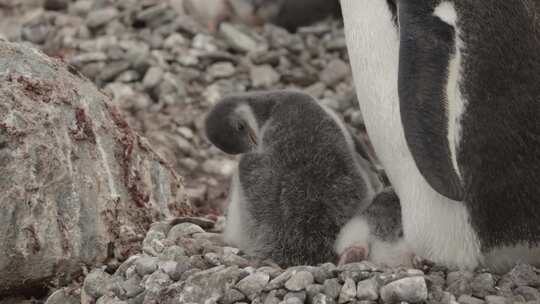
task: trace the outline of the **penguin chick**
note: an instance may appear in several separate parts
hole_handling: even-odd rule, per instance
[[[311,265],[336,260],[334,245],[337,235],[344,224],[349,221],[356,211],[365,209],[379,186],[375,172],[357,162],[352,139],[343,124],[334,113],[320,105],[310,96],[300,92],[290,91],[251,92],[227,97],[213,108],[207,117],[206,128],[208,139],[225,152],[235,154],[243,153],[240,158],[237,170],[233,177],[227,213],[227,223],[224,233],[225,241],[257,257],[268,258],[283,266],[307,264]]]
[[[340,257],[338,264],[345,264],[365,260],[369,260],[376,263],[393,267],[398,266],[411,266],[413,255],[412,251],[407,246],[403,236],[403,230],[401,218],[401,208],[398,197],[392,188],[386,188],[375,196],[371,204],[366,210],[360,212],[343,227],[338,236],[335,247],[337,253]]]

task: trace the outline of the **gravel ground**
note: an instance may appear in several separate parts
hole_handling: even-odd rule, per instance
[[[259,261],[223,244],[219,236],[222,221],[221,212],[226,196],[229,177],[235,164],[234,159],[213,148],[204,137],[202,127],[205,112],[225,94],[257,89],[298,88],[318,98],[323,103],[336,110],[361,140],[367,139],[353,87],[341,21],[329,20],[301,29],[295,35],[271,25],[255,29],[225,22],[217,33],[210,33],[190,16],[183,15],[177,0],[95,0],[0,0],[0,37],[33,43],[50,55],[66,60],[101,87],[126,114],[132,126],[147,137],[158,152],[172,163],[185,180],[187,190],[201,217],[154,224],[143,242],[144,251],[120,264],[113,262],[100,269],[88,270],[86,278],[54,293],[46,303],[130,303],[375,303],[379,302],[490,303],[540,302],[540,272],[531,266],[519,265],[506,275],[495,275],[483,270],[475,272],[456,271],[418,262],[418,269],[388,269],[365,262],[338,267],[332,264],[281,269],[268,261]],[[0,303],[41,303],[37,300],[11,299]]]

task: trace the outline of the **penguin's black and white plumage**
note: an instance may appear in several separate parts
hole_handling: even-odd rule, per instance
[[[237,171],[233,177],[227,213],[227,224],[224,233],[225,241],[253,255],[271,259],[281,265],[315,264],[336,261],[335,240],[343,225],[358,212],[365,209],[381,186],[376,172],[362,162],[357,161],[351,136],[336,114],[318,104],[311,96],[295,91],[270,91],[248,93],[226,97],[211,110],[206,119],[206,130],[208,139],[223,151],[232,154],[241,154]]]
[[[540,147],[540,17],[540,6],[536,0],[513,1],[499,0],[490,1],[440,0],[415,1],[411,0],[341,0],[348,48],[356,87],[367,130],[376,152],[401,202],[405,239],[417,255],[451,267],[470,268],[482,265],[503,271],[518,262],[540,264]]]

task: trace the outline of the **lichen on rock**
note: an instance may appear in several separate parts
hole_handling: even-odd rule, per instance
[[[123,260],[139,249],[141,240],[152,222],[170,217],[189,214],[190,208],[185,198],[182,180],[152,149],[146,141],[132,130],[106,96],[95,87],[93,83],[62,62],[48,57],[32,47],[0,40],[0,223],[0,251],[4,253],[0,258],[0,295],[46,285],[51,278],[67,282],[82,271],[81,265],[93,266],[114,259]]]

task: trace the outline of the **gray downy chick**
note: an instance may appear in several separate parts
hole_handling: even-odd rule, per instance
[[[340,232],[335,245],[335,249],[340,257],[339,264],[345,264],[365,260],[369,260],[381,265],[385,265],[393,267],[398,266],[411,266],[414,256],[404,239],[400,201],[393,188],[389,187],[377,194],[367,209],[363,210],[359,210],[358,214],[345,225]]]
[[[227,213],[227,224],[224,234],[225,241],[255,256],[271,259],[282,266],[319,263],[337,260],[334,244],[341,229],[358,211],[365,209],[381,186],[374,171],[364,163],[358,162],[353,141],[345,126],[332,111],[320,105],[311,96],[295,91],[270,91],[249,93],[227,97],[216,105],[207,116],[206,129],[208,139],[226,153],[241,154],[237,171],[233,177]]]

